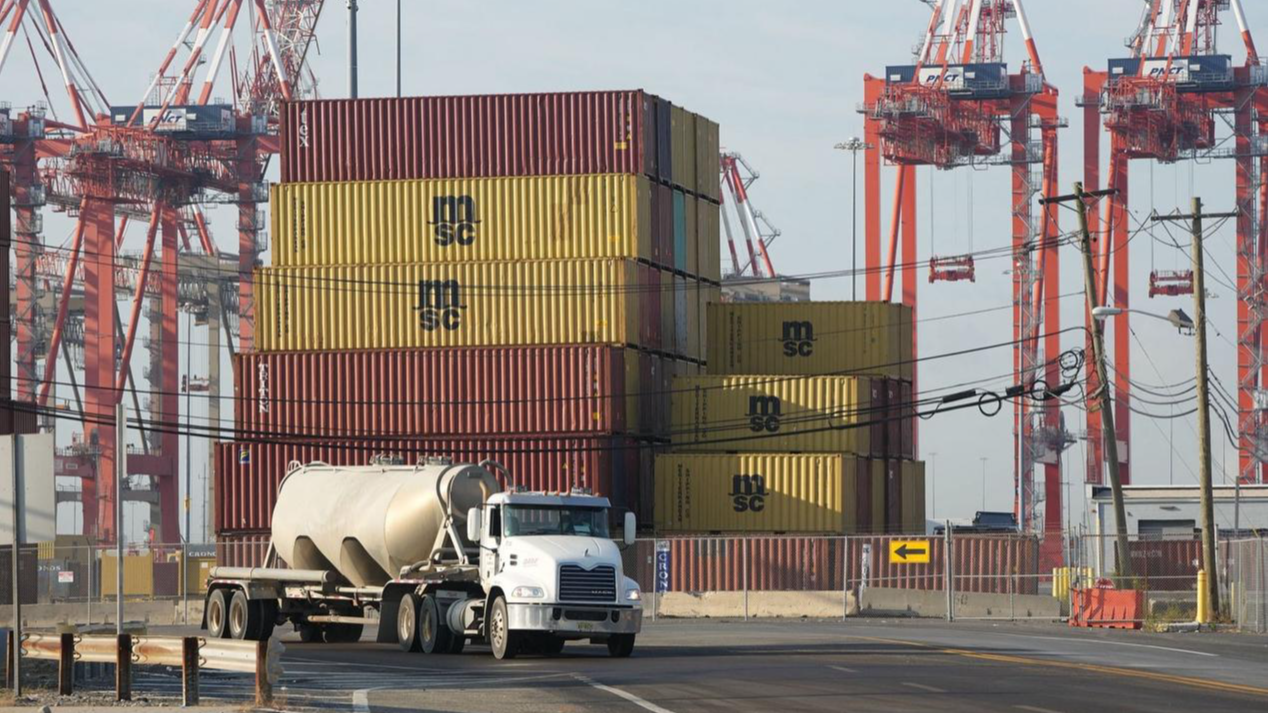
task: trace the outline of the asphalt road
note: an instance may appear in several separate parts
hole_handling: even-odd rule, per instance
[[[647,624],[632,659],[609,659],[603,647],[570,643],[559,658],[524,657],[503,663],[493,660],[486,647],[472,646],[461,656],[405,655],[394,646],[372,644],[373,631],[358,645],[300,644],[293,634],[284,637],[286,677],[277,691],[281,707],[365,712],[428,711],[510,713],[591,711],[677,713],[720,711],[1007,711],[1036,713],[1110,711],[1264,711],[1269,700],[1266,637],[1225,634],[1156,635],[1139,632],[1075,630],[1055,625],[856,620],[850,622],[794,620],[754,622],[665,620]],[[204,672],[204,685],[214,699],[240,692],[246,681],[229,675],[210,677]],[[161,675],[148,683],[162,686]]]

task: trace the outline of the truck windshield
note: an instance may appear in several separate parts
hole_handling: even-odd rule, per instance
[[[508,536],[547,536],[551,535],[582,536],[605,538],[609,537],[606,509],[601,507],[580,507],[515,505],[504,507],[504,533]]]

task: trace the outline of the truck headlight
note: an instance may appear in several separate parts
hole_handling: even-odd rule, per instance
[[[544,597],[545,593],[543,589],[539,587],[529,586],[520,586],[513,589],[511,593],[512,597],[526,599],[539,599]]]
[[[641,601],[641,591],[637,588],[631,588],[626,591],[625,597],[627,601]]]

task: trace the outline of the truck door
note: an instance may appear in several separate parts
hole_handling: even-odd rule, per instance
[[[498,554],[502,533],[502,519],[501,507],[493,506],[488,509],[485,525],[480,544],[480,575],[482,580],[487,581],[491,580],[497,572]]]

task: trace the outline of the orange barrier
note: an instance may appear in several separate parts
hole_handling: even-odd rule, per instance
[[[1068,625],[1076,627],[1087,627],[1137,629],[1142,627],[1144,616],[1144,593],[1136,590],[1123,590],[1100,586],[1092,588],[1072,588],[1071,593],[1071,614]]]

